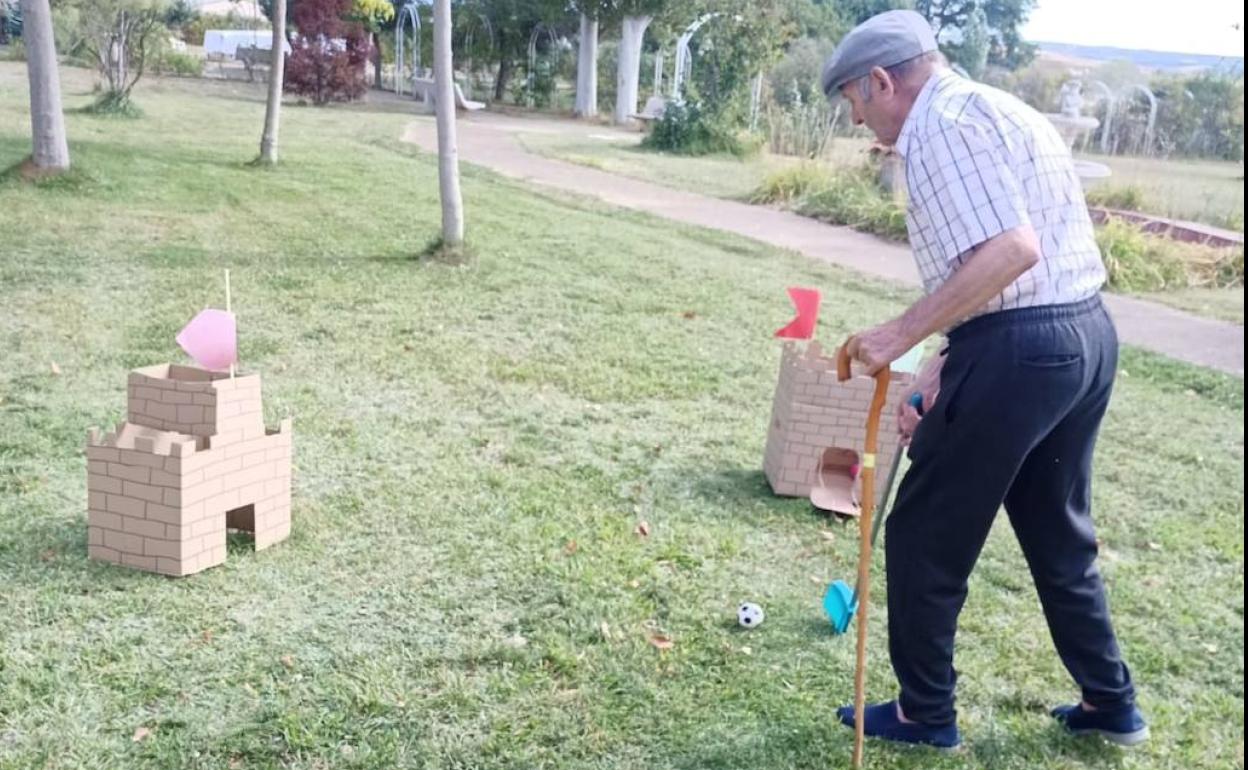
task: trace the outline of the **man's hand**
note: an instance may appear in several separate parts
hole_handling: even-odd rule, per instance
[[[897,319],[852,336],[844,344],[850,357],[866,365],[868,374],[873,376],[909,351],[918,342],[911,340],[903,333],[901,319]]]
[[[912,405],[909,398],[905,399],[899,404],[897,413],[898,429],[903,445],[908,445],[924,413],[931,409],[939,393],[940,387],[940,375],[945,359],[945,355],[938,355],[927,362],[916,378],[914,392],[922,396],[922,413]]]

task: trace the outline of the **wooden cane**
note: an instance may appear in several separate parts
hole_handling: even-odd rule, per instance
[[[891,377],[890,369],[886,367],[875,375],[875,390],[868,415],[864,453],[861,464],[862,502],[859,524],[860,543],[857,581],[859,588],[859,605],[857,611],[857,646],[855,680],[855,740],[852,758],[853,770],[861,769],[865,734],[865,684],[868,607],[870,591],[871,534],[875,503],[875,474],[879,427]],[[842,383],[852,378],[851,359],[845,346],[839,349],[837,358],[838,378]]]

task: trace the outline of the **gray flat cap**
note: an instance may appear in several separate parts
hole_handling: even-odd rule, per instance
[[[822,91],[830,98],[846,84],[865,76],[875,67],[890,67],[939,49],[929,22],[920,14],[907,10],[894,10],[875,15],[857,26],[846,35],[824,65],[821,80]]]

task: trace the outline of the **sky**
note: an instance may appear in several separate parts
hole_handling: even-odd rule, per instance
[[[1026,40],[1171,52],[1244,57],[1244,0],[1076,0],[1039,0],[1022,32]]]

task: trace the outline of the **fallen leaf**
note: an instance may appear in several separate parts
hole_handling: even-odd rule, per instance
[[[645,520],[639,522],[634,530],[634,533],[642,537],[648,537],[651,532],[650,525]]]
[[[603,639],[608,641],[612,638],[610,626],[604,621],[600,623],[599,630],[601,635]]]
[[[214,635],[212,629],[205,629],[201,634],[201,640],[206,644],[210,644],[213,640]]]
[[[412,344],[408,343],[404,343],[403,350],[407,352],[412,352],[416,349]]]
[[[1209,654],[1216,654],[1219,650],[1218,645],[1208,644],[1204,644],[1203,647],[1205,651]]]
[[[46,549],[40,553],[39,557],[42,561],[46,562],[50,562],[56,559],[57,553],[54,549]]]
[[[692,320],[697,318],[696,312],[692,311],[686,311],[682,313],[682,317],[687,320]]]
[[[528,640],[520,634],[515,634],[504,641],[504,645],[517,649],[527,646]]]
[[[569,540],[564,546],[564,550],[565,554],[570,555],[574,554],[578,551],[579,547],[577,541],[573,540]]]
[[[132,737],[132,741],[137,743],[146,740],[151,736],[152,732],[149,728],[141,726],[134,731]]]
[[[629,586],[634,589],[635,589],[639,588],[640,584],[641,583],[637,580],[635,579],[629,582]]]
[[[243,767],[243,761],[239,756],[234,756],[230,758],[228,765],[229,770],[238,770]]]
[[[831,542],[835,540],[835,534],[833,531],[824,529],[826,530],[820,530],[820,534],[822,538],[826,541]]]
[[[54,361],[52,361],[50,367],[52,375],[56,376],[60,376],[62,373],[60,366]]]
[[[744,646],[740,648],[741,653],[747,656],[752,655],[752,649],[748,646]]]
[[[674,643],[669,636],[661,634],[651,634],[648,639],[648,642],[657,649],[663,651],[669,650],[674,647]]]
[[[294,668],[295,663],[294,658],[290,655],[284,655],[279,659],[282,665],[289,670]]]
[[[1162,547],[1159,543],[1153,542],[1148,542],[1147,545],[1148,549],[1154,551],[1161,551]]]

